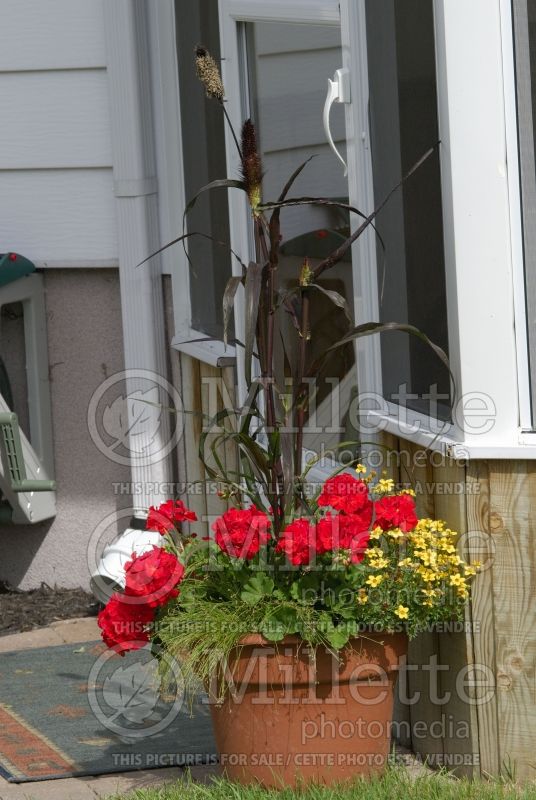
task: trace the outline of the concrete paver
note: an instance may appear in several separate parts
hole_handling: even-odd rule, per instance
[[[180,767],[149,770],[143,770],[127,773],[104,775],[86,779],[87,784],[98,798],[104,798],[133,791],[137,789],[144,789],[160,787],[170,783],[174,783],[184,778],[184,772]]]
[[[16,650],[26,650],[56,645],[65,644],[59,633],[49,628],[42,628],[23,633],[9,635],[0,637],[0,653],[9,652]]]
[[[16,785],[12,784],[0,785],[0,800],[96,800],[97,796],[84,778],[66,778],[66,779],[32,782]]]
[[[76,643],[96,640],[100,638],[100,629],[98,628],[96,616],[95,617],[80,618],[69,620],[63,620],[52,623],[50,629],[61,638],[63,643]]]

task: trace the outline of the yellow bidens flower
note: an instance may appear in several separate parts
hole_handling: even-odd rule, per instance
[[[383,529],[378,526],[376,526],[371,530],[370,535],[370,539],[374,540],[378,540],[381,536],[383,533]]]
[[[371,575],[366,579],[366,584],[372,587],[377,587],[381,584],[384,579],[384,575]]]
[[[392,492],[394,488],[394,480],[392,479],[381,478],[372,490],[375,494],[379,494]]]
[[[390,537],[396,540],[400,539],[405,537],[406,535],[403,531],[398,528],[394,528],[388,531],[389,538]]]
[[[369,547],[366,552],[366,554],[367,558],[372,559],[379,558],[383,556],[383,551],[381,547]]]
[[[388,567],[390,563],[388,559],[384,557],[378,559],[370,561],[370,566],[375,569],[384,569]]]
[[[358,593],[357,600],[358,604],[363,605],[367,603],[368,601],[368,596],[365,590],[361,588]]]
[[[408,619],[409,613],[409,608],[404,606],[400,604],[395,610],[395,614],[401,619]]]
[[[441,580],[441,574],[437,571],[433,569],[429,569],[423,566],[419,566],[417,569],[417,572],[425,583],[430,583]]]
[[[355,470],[358,475],[365,474],[367,470],[367,468],[361,463],[356,466]]]
[[[382,549],[378,547],[372,547],[367,550],[366,555],[369,562],[369,566],[376,569],[382,569],[388,567],[390,563],[388,559],[384,555]]]
[[[405,489],[401,489],[399,493],[399,494],[403,494],[408,495],[412,497],[416,497],[416,491],[411,488],[407,488]]]

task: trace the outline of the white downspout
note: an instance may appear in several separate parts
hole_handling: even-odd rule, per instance
[[[167,376],[164,317],[160,261],[157,256],[139,268],[135,266],[159,247],[159,231],[156,168],[151,101],[147,10],[145,0],[111,0],[103,4],[110,106],[114,186],[116,202],[121,300],[125,362],[125,370],[134,373],[127,381],[126,394],[147,389],[147,382],[135,376],[137,370],[150,370],[163,378]],[[123,550],[121,542],[131,551],[135,543],[139,553],[160,535],[150,536],[142,533],[148,505],[156,505],[168,498],[158,487],[171,481],[172,471],[169,455],[161,460],[151,459],[151,453],[162,452],[169,438],[169,415],[164,411],[162,419],[167,418],[167,424],[161,424],[156,435],[147,435],[146,447],[148,456],[144,461],[132,458],[131,477],[133,484],[142,487],[142,491],[133,495],[134,514],[131,525],[111,547],[114,551]],[[94,593],[103,601],[110,592],[110,587],[121,583],[122,559],[114,558],[112,572],[104,563],[110,560],[110,552],[106,552],[91,582]],[[141,450],[138,437],[137,452]]]

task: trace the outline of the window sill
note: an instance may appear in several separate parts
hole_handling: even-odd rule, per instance
[[[183,353],[206,364],[219,368],[235,366],[236,362],[236,350],[234,346],[228,345],[226,347],[222,341],[190,341],[190,336],[192,340],[203,338],[203,334],[197,331],[190,330],[183,336],[177,336],[172,339],[171,346],[178,351]]]
[[[432,451],[438,452],[451,459],[460,461],[475,460],[529,460],[536,459],[536,433],[522,432],[518,430],[513,432],[511,441],[494,441],[492,436],[473,437],[466,440],[457,440],[445,433],[441,434],[435,433],[426,427],[426,418],[417,414],[415,419],[407,422],[400,419],[394,414],[388,414],[375,411],[367,411],[367,422],[376,429],[387,432]],[[421,424],[419,430],[414,429],[416,420]],[[451,431],[453,426],[444,425]]]

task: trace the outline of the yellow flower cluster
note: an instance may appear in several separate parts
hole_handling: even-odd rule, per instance
[[[382,494],[391,493],[394,488],[394,480],[389,478],[380,478],[377,483],[372,489],[372,492],[376,494]]]
[[[357,596],[358,604],[363,605],[370,601],[367,590],[376,588],[387,580],[415,587],[419,604],[429,607],[439,607],[452,589],[460,599],[467,599],[469,592],[469,581],[476,573],[478,565],[468,566],[457,552],[455,544],[457,533],[448,528],[444,522],[426,518],[420,520],[413,531],[405,532],[397,528],[385,531],[376,526],[371,530],[369,546],[366,551],[363,565],[373,573],[367,575],[364,588],[360,589]],[[401,619],[410,619],[410,605],[399,604],[394,610],[394,614]],[[382,492],[389,481],[382,479],[378,484]]]
[[[374,569],[383,569],[388,567],[391,563],[389,559],[385,557],[384,553],[382,549],[378,547],[372,547],[367,549],[366,553],[368,565],[369,566]]]
[[[424,605],[431,606],[443,596],[444,589],[448,587],[454,587],[458,595],[464,599],[468,597],[469,591],[468,579],[476,574],[476,567],[467,565],[458,554],[453,540],[457,537],[457,533],[448,528],[442,521],[425,518],[420,520],[414,530],[408,534],[408,546],[413,552],[412,558],[406,558],[398,562],[399,567],[410,569],[414,570],[426,586],[421,589],[424,597]],[[429,585],[435,584],[435,588]]]

